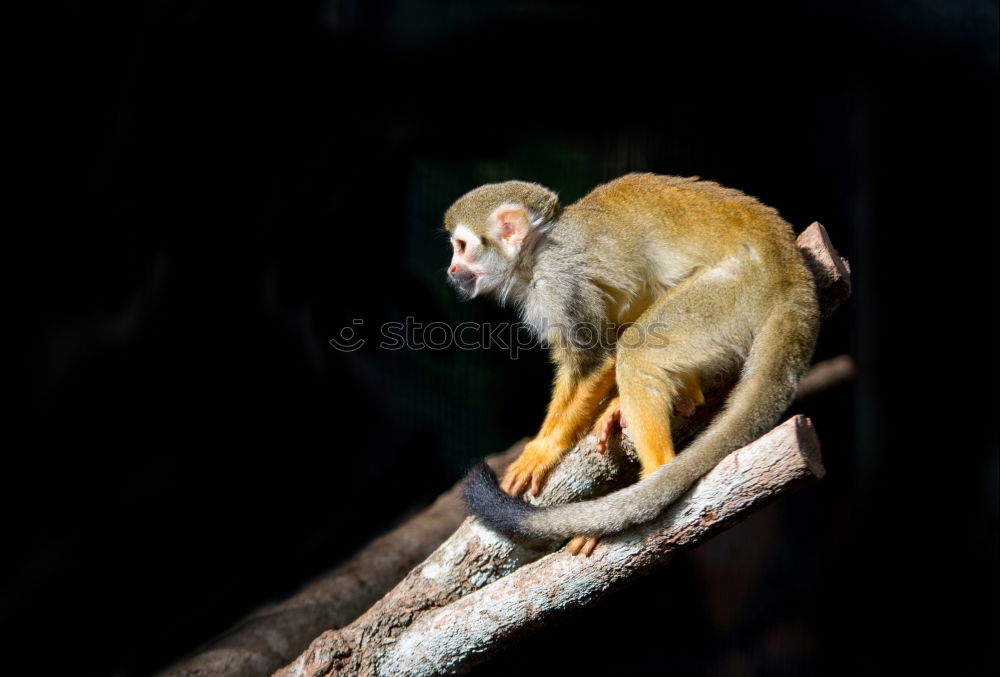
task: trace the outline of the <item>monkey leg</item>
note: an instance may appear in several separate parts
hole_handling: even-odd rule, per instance
[[[679,391],[676,383],[645,355],[624,355],[619,375],[619,388],[621,400],[621,408],[629,423],[630,436],[634,443],[641,466],[641,477],[645,478],[659,467],[673,459],[675,455],[671,433],[669,415]]]
[[[686,416],[693,414],[696,407],[704,403],[697,367],[691,364],[698,359],[681,338],[672,339],[668,336],[665,340],[649,339],[642,345],[634,347],[619,347],[618,385],[621,401],[622,416],[627,419],[630,437],[634,443],[642,468],[640,477],[645,478],[662,465],[674,459],[675,453],[670,423],[670,413]]]
[[[520,457],[509,467],[500,484],[502,490],[514,496],[520,495],[530,486],[532,494],[538,495],[548,473],[572,445],[576,443],[594,419],[598,408],[615,383],[615,359],[613,355],[586,375],[581,376],[562,363],[558,369],[555,390],[539,435],[526,445]]]
[[[701,377],[728,368],[737,363],[742,351],[741,345],[749,346],[752,340],[750,324],[739,307],[740,290],[733,276],[719,274],[712,269],[703,269],[685,280],[655,301],[621,337],[617,345],[617,381],[623,416],[628,420],[629,432],[642,466],[641,477],[646,477],[676,456],[670,426],[670,413],[688,416],[705,401],[701,386]]]
[[[631,408],[644,417],[645,429],[639,433],[646,441],[641,446],[635,436],[636,430],[630,428],[642,466],[642,478],[674,457],[673,446],[669,425],[669,405],[665,404],[651,412],[643,411],[641,406]],[[682,373],[678,378],[670,380],[673,387],[672,407],[681,415],[688,416],[694,412],[695,407],[704,403],[699,377],[696,371]],[[596,450],[600,452],[606,451],[608,441],[618,427],[628,427],[628,421],[622,413],[622,393],[610,400],[599,417],[594,429],[597,440]],[[593,553],[600,539],[596,537],[581,535],[571,539],[566,546],[570,554],[588,557]],[[636,361],[631,355],[628,361],[630,370]],[[634,398],[643,401],[641,392]]]

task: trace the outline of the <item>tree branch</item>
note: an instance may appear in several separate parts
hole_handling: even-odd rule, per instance
[[[847,355],[840,355],[833,358],[816,363],[801,377],[794,400],[800,401],[814,396],[819,393],[846,382],[854,380],[857,375],[857,368],[852,358]]]

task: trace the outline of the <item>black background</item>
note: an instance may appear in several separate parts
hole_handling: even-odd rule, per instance
[[[824,328],[816,358],[850,353],[859,363],[859,380],[797,407],[814,418],[829,475],[603,604],[528,640],[480,673],[864,674],[939,663],[957,675],[984,672],[997,637],[997,476],[995,312],[997,4],[993,2],[580,3],[379,1],[227,2],[48,2],[30,24],[9,20],[16,92],[7,105],[25,114],[8,128],[15,146],[3,251],[3,556],[0,616],[7,657],[35,662],[35,672],[138,676],[165,667],[265,602],[280,600],[449,487],[475,459],[534,432],[544,411],[551,370],[542,351],[380,350],[377,329],[385,321],[445,322],[514,320],[487,300],[461,304],[443,282],[449,253],[440,214],[461,193],[486,181],[520,178],[544,183],[570,203],[599,183],[633,170],[705,177],[743,190],[776,207],[798,230],[819,219],[854,269],[855,295]],[[369,341],[355,353],[338,352],[327,341],[354,327]]]

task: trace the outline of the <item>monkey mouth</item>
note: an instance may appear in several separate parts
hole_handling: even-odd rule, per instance
[[[462,298],[467,299],[475,297],[479,280],[479,276],[475,274],[460,277],[448,276],[449,283],[455,288]]]

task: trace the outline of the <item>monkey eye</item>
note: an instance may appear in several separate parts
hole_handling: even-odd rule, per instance
[[[457,239],[456,241],[456,245],[459,253],[464,253],[466,248],[466,243],[465,241],[461,239]]]

